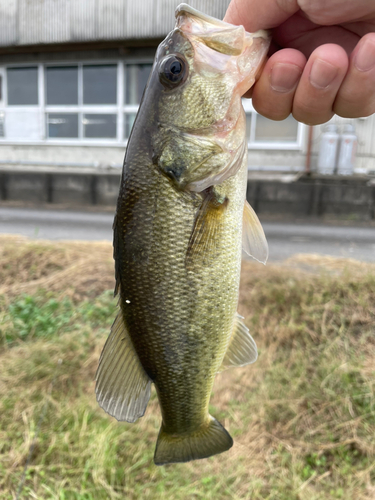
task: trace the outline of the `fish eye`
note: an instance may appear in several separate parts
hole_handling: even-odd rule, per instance
[[[163,85],[168,88],[175,88],[184,81],[187,75],[187,62],[180,56],[173,55],[169,55],[162,60],[160,64],[159,75],[160,80]]]

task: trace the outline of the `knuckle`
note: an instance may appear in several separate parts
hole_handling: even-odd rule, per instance
[[[277,0],[277,4],[280,9],[284,12],[290,14],[290,13],[294,13],[298,8],[298,0]]]
[[[322,25],[330,25],[336,23],[337,15],[337,10],[332,8],[332,4],[324,0],[314,0],[313,2],[310,0],[299,0],[298,4],[300,8],[307,16],[309,20],[317,24]]]
[[[309,125],[318,125],[324,123],[330,119],[334,114],[332,108],[327,108],[325,109],[320,106],[312,105],[293,105],[293,116],[296,120]]]
[[[253,106],[256,111],[260,114],[267,118],[272,120],[279,121],[283,120],[287,118],[291,112],[291,107],[290,103],[285,103],[280,107],[280,103],[276,103],[269,101],[265,104],[263,100],[259,101],[253,99]]]
[[[373,101],[362,106],[359,106],[358,103],[338,102],[334,107],[334,112],[338,115],[344,118],[356,118],[367,117],[375,113],[375,99]]]

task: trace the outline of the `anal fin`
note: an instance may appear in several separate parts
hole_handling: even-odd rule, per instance
[[[221,366],[219,372],[223,371],[228,368],[244,366],[256,362],[258,355],[257,348],[255,342],[249,332],[249,330],[243,322],[243,317],[236,313],[233,331],[229,343],[228,347]]]
[[[268,244],[261,224],[255,212],[248,202],[245,201],[243,216],[243,223],[242,246],[243,250],[250,256],[261,263],[265,264],[268,258]]]
[[[145,372],[140,362],[124,323],[121,309],[112,326],[110,334],[102,351],[96,375],[96,397],[99,404],[110,415],[121,421],[134,422],[140,417],[144,415],[150,397],[151,387],[151,380]]]

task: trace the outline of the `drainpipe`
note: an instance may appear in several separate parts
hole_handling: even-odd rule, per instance
[[[313,126],[309,125],[308,134],[308,144],[306,158],[305,171],[306,175],[311,175],[311,152],[312,148],[313,130]]]

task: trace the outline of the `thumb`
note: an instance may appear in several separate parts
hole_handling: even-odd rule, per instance
[[[246,31],[253,32],[262,29],[272,28],[281,24],[299,10],[299,8],[297,0],[231,0],[223,21],[236,25],[243,25]]]

